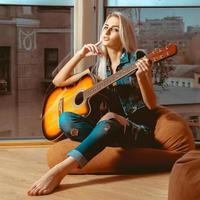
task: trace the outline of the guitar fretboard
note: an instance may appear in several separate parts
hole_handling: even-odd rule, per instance
[[[131,65],[118,71],[116,73],[97,83],[91,88],[88,89],[83,92],[84,98],[87,98],[92,96],[96,94],[107,87],[115,82],[120,79],[127,75],[131,74],[135,72],[137,68],[135,65]]]

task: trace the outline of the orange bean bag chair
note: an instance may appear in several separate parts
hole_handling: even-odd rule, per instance
[[[190,151],[184,155],[184,156],[177,160],[172,169],[171,175],[170,176],[169,187],[168,196],[168,200],[196,200],[200,199],[200,151],[196,150],[192,150],[194,151]]]
[[[169,170],[173,165],[175,161],[187,152],[195,148],[194,140],[191,131],[186,122],[180,115],[174,112],[167,108],[160,106],[156,108],[156,118],[157,122],[155,128],[154,135],[155,133],[155,138],[160,145],[160,148],[136,148],[124,149],[120,147],[107,147],[100,153],[96,156],[85,166],[81,169],[76,169],[71,172],[73,174],[85,174],[92,173],[99,174],[128,173],[137,170]],[[50,168],[65,159],[67,152],[75,148],[79,143],[72,141],[67,138],[52,145],[49,149],[47,156],[48,164]]]

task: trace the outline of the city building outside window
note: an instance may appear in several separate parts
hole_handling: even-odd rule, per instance
[[[72,56],[74,45],[73,37],[74,31],[73,29],[74,9],[72,5],[68,6],[63,6],[17,5],[0,5],[0,30],[1,34],[0,41],[0,123],[0,140],[7,139],[44,138],[42,130],[41,119],[42,106],[46,93],[46,89],[51,83],[52,78],[51,74],[61,60],[68,55],[68,60]]]

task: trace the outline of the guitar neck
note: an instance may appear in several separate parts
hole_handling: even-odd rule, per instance
[[[110,85],[117,81],[125,76],[126,76],[135,72],[137,68],[134,64],[132,65],[131,65],[118,71],[114,74],[101,81],[94,85],[95,86],[84,91],[84,96],[87,97],[85,98],[90,97],[96,94]]]
[[[94,85],[93,87],[86,90],[83,93],[84,98],[87,98],[92,96],[96,94],[100,91],[104,89],[115,82],[124,77],[133,73],[137,70],[137,66],[134,64],[132,64],[118,71],[114,74],[103,80]],[[152,52],[145,56],[153,63],[157,62],[174,55],[177,53],[177,48],[176,44],[168,44],[166,47],[162,48],[156,49]]]

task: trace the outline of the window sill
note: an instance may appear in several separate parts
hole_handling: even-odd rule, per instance
[[[13,139],[3,139],[5,140],[0,140],[0,148],[17,147],[24,147],[22,148],[27,147],[47,147],[53,144],[54,144],[54,142],[46,140],[47,139],[15,139],[17,140]]]

